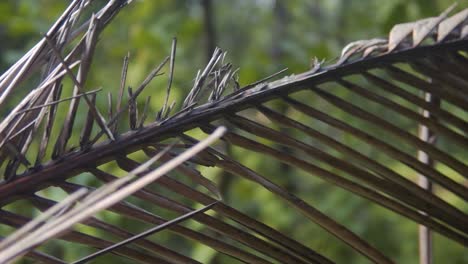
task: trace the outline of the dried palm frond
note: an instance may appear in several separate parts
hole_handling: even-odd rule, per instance
[[[0,123],[0,161],[4,179],[0,186],[0,199],[2,207],[23,200],[40,211],[64,206],[45,194],[48,189],[58,189],[70,194],[83,188],[91,190],[98,186],[114,186],[120,172],[130,173],[157,154],[161,163],[168,162],[185,150],[198,143],[200,131],[210,135],[220,123],[230,127],[221,140],[244,153],[258,153],[269,159],[330,183],[414,221],[464,246],[468,244],[468,217],[462,209],[415,183],[407,175],[418,173],[464,203],[468,197],[466,182],[468,171],[466,156],[468,127],[466,113],[468,102],[467,56],[468,8],[449,17],[450,9],[436,17],[394,26],[387,39],[374,39],[352,43],[346,47],[337,63],[328,66],[316,61],[311,70],[272,81],[276,74],[242,88],[237,88],[236,71],[231,64],[224,62],[224,52],[217,48],[206,67],[197,74],[194,85],[177,113],[168,101],[174,70],[175,41],[170,55],[152,71],[137,89],[128,89],[129,100],[123,102],[129,57],[125,60],[115,108],[110,94],[107,116],[94,104],[97,91],[87,92],[86,81],[99,33],[128,1],[111,1],[82,25],[76,24],[81,13],[93,1],[74,1],[43,39],[16,64],[0,77],[0,105],[4,102],[31,73],[41,68],[47,69],[41,82]],[[283,201],[367,258],[378,263],[391,263],[392,259],[370,243],[279,184],[269,175],[263,175],[241,160],[215,146],[206,148],[148,187],[141,188],[132,194],[130,199],[121,200],[101,212],[119,216],[137,226],[163,225],[167,220],[144,206],[149,205],[168,211],[172,215],[187,215],[204,227],[199,229],[178,224],[165,226],[170,233],[209,247],[244,263],[332,263],[330,259],[284,234],[218,200],[221,194],[215,183],[203,175],[202,168],[217,168],[250,181],[266,189]],[[142,238],[116,248],[111,245],[136,235],[124,227],[93,217],[81,222],[83,226],[100,231],[90,235],[77,227],[60,231],[58,239],[98,249],[111,248],[110,253],[142,263],[197,263],[197,261],[148,238]],[[140,115],[136,99],[169,60],[170,67],[166,98],[154,122],[145,125],[149,100]],[[66,76],[73,81],[73,96],[65,120],[56,120],[57,104],[62,103],[61,90],[70,88],[62,85]],[[78,106],[84,100],[88,111],[78,146],[70,146]],[[17,229],[29,222],[30,217],[3,208],[0,212],[0,223]],[[26,257],[45,262],[64,263],[59,258],[34,250],[26,252]],[[194,203],[199,203],[216,212],[220,218],[200,211],[192,215]],[[118,133],[118,126],[128,113],[128,132]],[[436,138],[448,142],[452,150],[434,143]],[[417,127],[426,128],[429,136],[419,138]],[[58,121],[62,128],[57,136],[50,132]],[[173,139],[183,140],[167,151],[168,141]],[[40,140],[39,152],[30,147],[33,140]],[[81,39],[75,47],[66,46],[81,35]],[[385,163],[375,158],[375,152],[385,157]],[[395,123],[395,119],[405,119],[405,125]],[[427,155],[425,159],[416,157],[417,152]],[[81,180],[91,177],[93,184]],[[288,111],[273,109],[279,105]],[[394,170],[399,165],[406,170]]]
[[[131,171],[127,176],[114,181],[88,194],[86,189],[80,189],[69,196],[63,201],[53,206],[40,216],[21,228],[15,233],[0,243],[0,259],[4,262],[8,262],[22,254],[24,252],[41,244],[59,234],[70,229],[73,225],[89,218],[98,212],[107,208],[117,203],[155,181],[181,164],[194,156],[208,146],[215,140],[220,138],[226,129],[221,127],[209,137],[155,170],[137,179],[137,175],[145,171],[166,152],[169,150],[159,153],[143,164]],[[207,210],[217,203],[215,202],[201,210],[197,210],[186,215],[157,227],[159,229],[151,229],[151,232],[145,232],[144,236],[136,236],[132,241],[156,232],[163,228],[167,228],[168,224],[173,224],[181,221],[196,214]],[[110,249],[115,250],[116,246],[114,246]]]

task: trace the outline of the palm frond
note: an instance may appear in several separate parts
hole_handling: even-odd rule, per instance
[[[111,1],[79,26],[79,17],[92,1],[74,1],[48,33],[34,48],[0,77],[0,105],[13,95],[23,81],[40,68],[45,69],[42,81],[0,122],[0,168],[4,174],[4,181],[0,183],[0,202],[3,207],[23,199],[39,211],[68,213],[67,202],[58,203],[46,195],[46,189],[59,189],[71,195],[82,188],[89,191],[97,187],[111,189],[127,178],[118,178],[117,170],[143,178],[152,168],[135,171],[157,154],[159,164],[167,164],[182,156],[182,152],[198,143],[200,133],[211,134],[220,124],[229,127],[221,142],[245,153],[259,153],[265,158],[295,169],[293,173],[305,173],[357,195],[424,226],[464,246],[468,244],[468,217],[461,208],[416,183],[409,175],[420,174],[463,203],[468,200],[466,181],[468,170],[466,159],[468,125],[466,113],[468,100],[467,58],[468,8],[450,17],[453,6],[439,16],[394,26],[386,39],[361,40],[347,45],[336,64],[324,65],[317,61],[309,71],[270,81],[284,71],[238,89],[234,66],[224,62],[225,53],[217,48],[207,66],[197,74],[194,85],[177,112],[168,101],[174,71],[176,40],[169,56],[153,70],[137,89],[128,89],[129,100],[123,101],[129,57],[124,58],[120,88],[115,106],[110,94],[107,116],[94,104],[98,91],[87,91],[86,82],[99,33],[129,1]],[[151,205],[165,210],[175,217],[186,215],[204,227],[197,229],[176,223],[164,226],[171,234],[204,245],[244,263],[333,263],[329,258],[219,200],[222,194],[217,185],[205,176],[200,168],[216,168],[264,188],[356,251],[376,263],[392,263],[392,258],[315,207],[275,181],[273,175],[263,175],[234,155],[215,145],[200,151],[149,186],[136,188],[129,199],[119,198],[116,202],[86,215],[90,216],[99,211],[118,215],[135,225],[141,225],[151,229],[169,221],[142,205]],[[111,248],[110,253],[142,263],[197,263],[197,261],[163,245],[96,217],[85,220],[85,213],[75,212],[83,226],[97,230],[102,236],[89,235],[70,224],[49,233],[59,239],[99,249]],[[141,115],[135,99],[169,61],[169,75],[164,104],[156,114],[156,121],[147,123],[149,99]],[[10,210],[1,209],[0,223],[21,230],[32,223],[43,224],[41,217],[34,220]],[[29,246],[25,256],[40,261],[63,264],[61,259],[32,249],[38,244],[48,243],[48,231],[37,235],[43,239]],[[75,132],[74,123],[80,103],[89,109],[82,132]],[[66,100],[70,100],[68,112],[64,120],[57,120],[56,108]],[[129,121],[128,131],[118,133],[126,113]],[[119,240],[140,237],[122,246],[112,248]],[[72,89],[72,98],[61,98],[62,89]],[[76,134],[80,146],[70,146],[70,138]],[[96,184],[86,184],[76,179],[91,177]],[[425,128],[430,136],[420,137],[417,128]],[[58,136],[50,132],[58,123],[62,127]],[[206,206],[194,215],[194,202]],[[72,79],[73,87],[64,87],[63,79]],[[32,141],[40,142],[39,151],[30,147]],[[209,209],[217,213],[217,218],[204,211]],[[183,142],[168,146],[176,138]],[[4,239],[6,245],[18,237]],[[376,152],[385,159],[376,159]],[[71,45],[81,35],[77,45]],[[395,122],[398,118],[405,124]]]

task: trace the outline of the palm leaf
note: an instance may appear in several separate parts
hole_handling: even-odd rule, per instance
[[[86,203],[86,199],[70,199],[78,203],[59,203],[47,194],[49,189],[60,189],[68,195],[82,189],[111,188],[123,180],[117,174],[124,172],[144,178],[154,167],[134,173],[136,169],[157,154],[160,164],[164,164],[199,142],[202,133],[211,134],[219,124],[230,128],[217,146],[206,148],[148,187],[140,187],[128,199],[118,198],[112,206],[100,208],[101,213],[116,214],[133,225],[160,226],[169,221],[145,207],[151,204],[168,211],[174,217],[183,215],[199,223],[203,228],[188,227],[175,221],[163,226],[169,233],[206,246],[245,263],[332,263],[329,258],[219,200],[225,193],[201,172],[214,167],[228,173],[223,177],[241,177],[267,190],[365,257],[377,263],[392,263],[391,259],[374,246],[276,182],[274,175],[263,175],[233,153],[230,148],[247,153],[256,153],[287,167],[290,173],[306,173],[386,208],[465,246],[468,240],[468,218],[462,209],[415,183],[408,175],[420,174],[463,203],[468,199],[465,185],[468,169],[465,152],[468,144],[466,113],[468,98],[466,71],[467,57],[468,8],[450,17],[451,8],[439,16],[394,26],[387,39],[373,39],[354,42],[344,48],[340,58],[334,65],[324,65],[316,60],[311,70],[273,81],[281,72],[239,89],[232,64],[224,62],[224,52],[217,48],[207,66],[198,72],[194,85],[177,113],[168,102],[174,67],[175,41],[170,55],[152,71],[137,89],[128,89],[128,100],[124,102],[128,56],[124,61],[120,88],[115,106],[110,95],[107,113],[103,114],[95,104],[97,91],[86,91],[86,81],[99,33],[129,1],[110,1],[81,25],[80,16],[92,1],[74,1],[39,43],[0,77],[0,102],[2,106],[34,72],[42,68],[46,71],[40,82],[0,123],[0,159],[4,180],[0,185],[0,200],[5,209],[0,210],[0,223],[18,229],[32,219],[7,207],[21,200],[31,207],[49,214],[41,234],[48,237],[17,252],[38,261],[63,264],[60,258],[32,249],[39,244],[58,239],[98,249],[108,248],[112,254],[143,263],[197,263],[197,261],[143,236],[117,247],[111,246],[136,234],[121,226],[84,214],[64,229],[58,229],[52,222]],[[149,98],[141,115],[138,111],[137,97],[169,60],[169,74],[165,103],[156,115],[156,121],[147,123]],[[88,111],[84,127],[76,133],[75,122],[79,105],[87,106]],[[66,117],[61,120],[56,114],[58,106],[64,99],[71,100]],[[77,227],[69,228],[76,221],[102,235],[90,235]],[[209,207],[217,216],[194,210],[197,203]],[[118,133],[118,127],[123,125],[125,113],[128,117],[128,131]],[[72,89],[73,97],[61,98],[61,89]],[[79,146],[71,146],[70,139],[79,135]],[[74,87],[63,86],[64,78],[71,78]],[[375,152],[385,157],[385,163],[375,158]],[[427,132],[425,137],[415,131],[418,127]],[[39,150],[32,147],[32,142],[39,142]],[[60,133],[51,133],[59,123]],[[396,123],[397,118],[405,120],[405,125]],[[443,145],[435,143],[436,139],[447,142]],[[38,239],[37,235],[25,241]],[[131,185],[127,182],[118,188]]]

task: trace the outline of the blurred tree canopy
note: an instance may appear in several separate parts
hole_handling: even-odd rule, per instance
[[[227,59],[239,68],[239,81],[242,86],[286,67],[293,73],[306,71],[314,58],[332,60],[338,57],[343,47],[351,41],[376,37],[385,37],[394,24],[437,15],[451,4],[453,0],[395,0],[391,1],[371,0],[352,1],[346,0],[297,0],[293,1],[257,0],[248,1],[208,0],[135,0],[132,4],[117,16],[101,37],[87,86],[88,90],[102,86],[104,92],[117,90],[123,57],[129,52],[130,62],[127,83],[137,85],[157,63],[169,54],[173,36],[178,40],[173,93],[170,99],[179,102],[190,88],[198,69],[203,67],[215,45],[229,52]],[[377,246],[399,263],[415,263],[417,259],[417,225],[412,222],[360,198],[326,184],[322,181],[305,176],[290,167],[285,176],[274,180],[294,191],[301,197]],[[324,254],[339,263],[367,263],[366,259],[355,254],[348,248],[317,226],[312,225],[285,205],[276,203],[269,192],[256,189],[241,180],[219,184],[227,184],[225,198],[236,197],[236,201],[229,201],[232,205],[263,221]],[[0,72],[4,71],[38,41],[67,5],[67,1],[49,0],[10,0],[0,2]],[[434,251],[435,263],[468,263],[468,253],[461,246],[435,234]],[[234,153],[240,159],[245,159],[267,175],[282,169],[258,155],[245,155]],[[194,247],[181,249],[185,253],[194,256],[203,262],[223,263],[222,257],[207,249]],[[156,110],[164,99],[164,91],[149,90],[145,93],[151,93]],[[50,250],[61,250],[72,259],[81,254],[57,248]],[[103,95],[97,101],[105,107],[106,99]],[[467,1],[459,1],[461,6],[466,5]],[[464,204],[456,199],[450,202]],[[167,81],[155,79],[155,83]],[[111,255],[105,261],[112,261]]]

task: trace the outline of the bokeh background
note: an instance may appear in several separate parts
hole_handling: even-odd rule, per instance
[[[351,41],[385,36],[394,24],[437,15],[452,4],[453,0],[361,0],[357,1],[343,0],[249,0],[230,1],[226,0],[135,0],[120,13],[101,36],[87,85],[88,89],[102,87],[104,92],[117,91],[119,84],[122,61],[125,54],[130,53],[130,65],[128,75],[128,85],[138,85],[155,65],[170,53],[172,38],[178,37],[174,84],[171,99],[179,102],[192,86],[197,70],[204,67],[216,45],[229,53],[226,58],[239,68],[239,81],[241,85],[248,84],[286,67],[291,74],[308,70],[314,58],[332,61],[338,57],[343,47]],[[304,176],[288,168],[287,174],[276,176],[275,180],[313,205],[365,238],[399,263],[417,263],[417,225],[399,216],[319,180]],[[287,234],[340,263],[369,263],[365,259],[310,222],[283,203],[277,203],[272,194],[240,180],[224,180],[216,175],[209,175],[222,186],[226,200],[235,207]],[[39,40],[66,7],[69,1],[53,0],[0,1],[0,69],[2,73]],[[435,234],[434,249],[435,263],[468,263],[468,253],[463,247]],[[168,243],[205,263],[224,263],[223,258],[205,247],[181,244],[168,238]],[[233,154],[266,175],[282,170],[258,155]],[[152,94],[152,110],[157,112],[163,100],[165,87],[166,79],[156,79],[146,93]],[[66,244],[51,244],[47,250],[62,255],[71,260],[83,255],[82,249],[73,248]],[[454,198],[440,193],[442,197],[467,211],[467,205]],[[20,205],[12,210],[33,215],[38,212],[25,213],[29,207]],[[101,95],[97,100],[105,110],[106,97]],[[0,227],[0,235],[8,235],[9,229]],[[100,258],[101,263],[112,261],[112,257]],[[459,1],[459,9],[467,6],[467,1]],[[94,3],[100,6],[104,1],[99,0]],[[414,178],[413,173],[408,173],[408,177]]]

